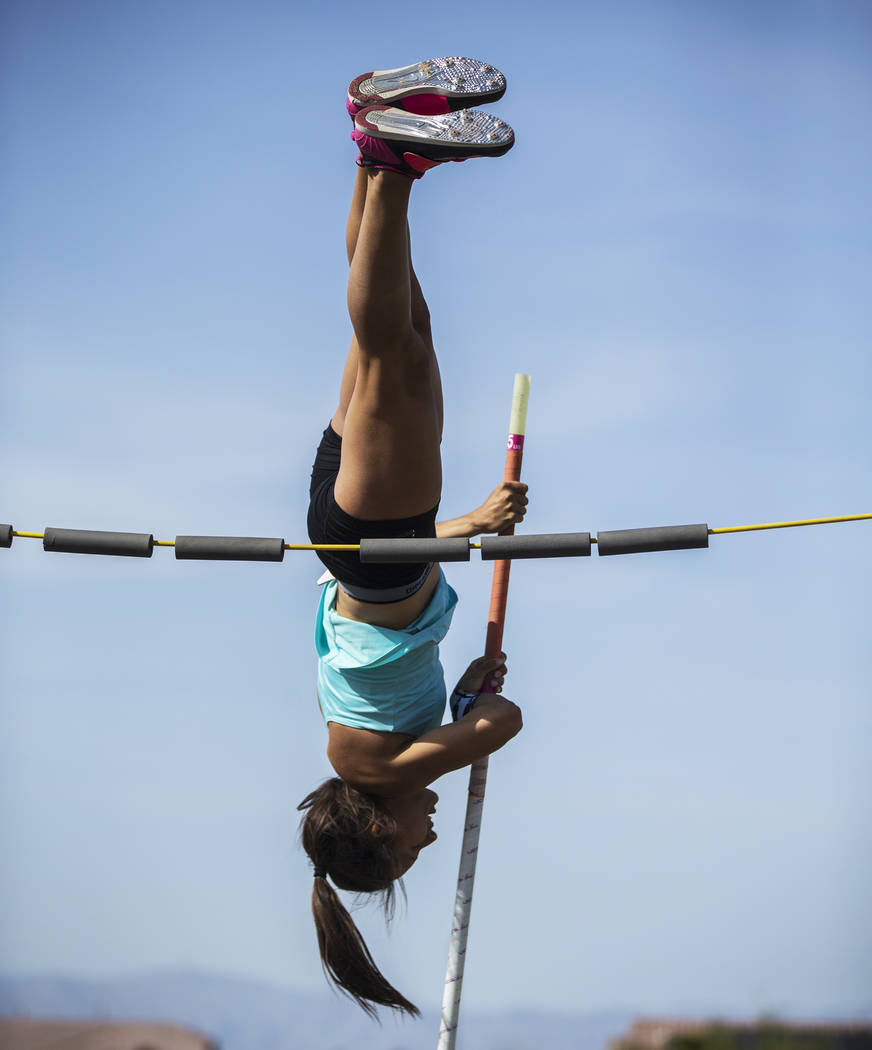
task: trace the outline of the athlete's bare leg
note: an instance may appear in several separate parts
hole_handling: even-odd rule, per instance
[[[431,361],[431,384],[436,405],[441,436],[443,425],[443,401],[441,377],[433,345],[429,309],[412,263],[410,237],[409,233],[409,265],[411,281],[411,313],[413,326],[428,344],[433,354]],[[368,180],[365,169],[358,167],[346,228],[346,248],[348,261],[350,266],[356,247],[365,203]],[[345,416],[352,396],[357,376],[358,360],[357,338],[353,336],[341,379],[339,403],[331,422],[334,431],[341,436],[343,432]]]
[[[441,397],[434,396],[433,379],[437,374],[426,306],[410,261],[407,210],[412,181],[391,171],[359,171],[347,231],[351,260],[347,303],[355,335],[346,366],[334,428],[343,435],[342,463],[334,490],[338,504],[351,516],[368,519],[409,517],[427,511],[439,501],[441,490]]]

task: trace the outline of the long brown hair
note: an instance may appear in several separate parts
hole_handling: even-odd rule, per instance
[[[378,1017],[374,1004],[388,1007],[419,1017],[419,1010],[391,985],[379,970],[354,922],[327,877],[339,888],[360,893],[381,893],[386,920],[392,917],[395,900],[394,884],[398,867],[391,843],[397,829],[396,821],[380,799],[357,790],[335,776],[325,781],[299,804],[298,810],[306,811],[301,823],[301,839],[303,847],[316,869],[312,895],[312,907],[323,969],[328,979],[357,1002],[369,1016]]]

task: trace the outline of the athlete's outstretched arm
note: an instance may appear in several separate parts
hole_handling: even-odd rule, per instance
[[[493,694],[482,694],[471,711],[458,721],[444,725],[421,736],[387,760],[381,755],[371,758],[363,752],[354,757],[353,768],[344,768],[342,776],[360,791],[388,798],[405,795],[428,786],[447,773],[464,767],[498,750],[519,733],[523,725],[520,708],[511,701]]]
[[[351,750],[338,751],[331,759],[340,776],[360,791],[389,798],[405,795],[426,787],[444,774],[464,767],[498,750],[520,731],[523,725],[520,707],[495,693],[482,691],[487,684],[492,689],[500,689],[506,672],[505,654],[495,658],[480,658],[472,662],[458,683],[458,688],[477,694],[474,706],[458,720],[429,731],[411,742],[386,751],[383,747],[367,748],[365,740]]]
[[[483,694],[477,701],[474,708],[457,722],[442,726],[418,738],[396,757],[389,766],[396,793],[413,791],[429,785],[446,773],[465,767],[498,750],[522,730],[523,722],[520,708],[510,700],[493,694]]]
[[[480,507],[460,517],[436,523],[436,535],[443,538],[458,537],[470,537],[481,534],[498,533],[510,525],[516,524],[522,521],[526,513],[528,485],[522,482],[504,481],[497,486]]]

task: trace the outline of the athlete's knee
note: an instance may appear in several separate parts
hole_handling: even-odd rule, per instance
[[[412,396],[430,396],[433,354],[430,343],[418,333],[413,331],[400,339],[383,338],[368,346],[361,344],[357,385],[374,383],[383,394],[391,390]]]
[[[363,354],[376,358],[401,356],[410,352],[410,344],[421,339],[413,324],[411,316],[407,311],[399,316],[395,313],[383,312],[374,307],[360,312],[351,311],[351,319],[354,332]]]
[[[416,331],[413,337],[405,345],[404,349],[397,362],[397,379],[407,396],[428,399],[432,396],[432,384],[431,375],[433,352],[429,342]]]
[[[418,297],[417,299],[413,298],[411,310],[412,325],[416,332],[429,341],[431,334],[431,321],[430,312],[426,302],[422,297]]]

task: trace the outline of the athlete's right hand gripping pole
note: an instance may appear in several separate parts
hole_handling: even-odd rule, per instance
[[[454,1050],[458,1025],[458,1020],[481,820],[487,778],[488,760],[487,755],[470,766],[469,791],[444,992],[438,1050]],[[516,373],[505,465],[504,481],[519,481],[520,477],[530,384],[530,376]],[[486,641],[485,656],[492,659],[501,653],[511,561],[507,560],[495,561]],[[511,524],[500,535],[512,535],[515,528]],[[483,692],[494,692],[486,682]]]

